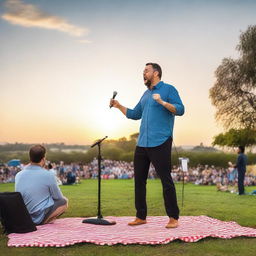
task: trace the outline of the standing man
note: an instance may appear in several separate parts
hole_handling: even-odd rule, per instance
[[[50,172],[44,168],[46,160],[45,158],[46,150],[42,145],[35,145],[30,148],[29,154],[30,160],[30,164],[26,166],[23,170],[18,173],[15,178],[15,191],[20,192],[23,198],[25,204],[32,219],[35,224],[45,224],[49,223],[53,221],[67,209],[68,205],[68,200],[62,194],[57,184],[54,174]]]
[[[176,191],[171,175],[171,152],[174,120],[175,114],[180,116],[184,114],[184,107],[177,91],[174,87],[161,81],[162,71],[160,66],[155,63],[147,63],[143,73],[144,83],[148,88],[144,93],[139,102],[134,109],[130,109],[123,106],[116,100],[111,99],[110,105],[120,110],[127,118],[137,120],[142,119],[141,123],[139,136],[134,158],[135,186],[135,197],[136,219],[128,224],[132,226],[142,224],[146,224],[147,209],[146,198],[146,186],[150,162],[155,168],[157,173],[161,180],[163,190],[163,194],[166,212],[169,217],[169,221],[165,228],[174,228],[178,227],[179,209],[177,204]]]
[[[238,155],[236,164],[234,165],[233,166],[231,162],[230,165],[237,169],[238,173],[238,187],[239,195],[244,195],[244,181],[246,170],[247,158],[245,154],[244,155],[245,147],[243,146],[239,146],[237,151]]]

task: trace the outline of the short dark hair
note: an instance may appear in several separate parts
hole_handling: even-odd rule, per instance
[[[159,64],[155,63],[151,63],[150,61],[150,63],[146,63],[146,67],[147,65],[151,65],[153,67],[154,71],[158,71],[158,75],[161,80],[162,74],[162,70]]]
[[[38,163],[45,157],[46,151],[45,147],[41,145],[35,145],[30,148],[29,153],[30,161],[34,163]]]
[[[244,154],[245,148],[244,146],[239,146],[239,148],[242,154],[243,152]]]

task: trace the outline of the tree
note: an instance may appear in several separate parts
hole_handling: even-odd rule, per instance
[[[130,135],[130,139],[133,140],[133,139],[136,140],[138,139],[139,133],[135,133]]]
[[[218,151],[218,150],[212,147],[208,147],[204,146],[202,142],[201,142],[199,146],[195,146],[191,151],[196,152],[214,152]]]
[[[243,146],[247,147],[256,144],[256,130],[246,129],[230,129],[229,131],[223,134],[223,133],[220,134],[214,137],[213,145],[218,145],[224,147],[222,146],[234,147]]]
[[[249,26],[247,30],[240,35],[240,41],[236,48],[241,56],[237,59],[227,58],[223,59],[221,64],[215,72],[216,80],[215,84],[210,90],[210,97],[213,105],[217,108],[216,117],[217,121],[221,121],[226,129],[235,128],[256,130],[256,25],[252,26]]]

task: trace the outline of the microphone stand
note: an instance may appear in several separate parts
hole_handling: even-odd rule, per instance
[[[117,223],[114,221],[108,221],[104,219],[101,213],[101,162],[102,158],[101,153],[101,144],[107,137],[106,135],[104,138],[99,140],[92,145],[91,144],[91,148],[92,148],[97,145],[98,147],[98,209],[97,218],[85,219],[82,221],[83,223],[99,225],[113,225]]]
[[[182,171],[183,175],[182,182],[182,208],[184,205],[184,181],[185,183],[184,179],[185,179],[184,175],[184,171]]]

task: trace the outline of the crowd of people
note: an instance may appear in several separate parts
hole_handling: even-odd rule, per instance
[[[237,182],[238,177],[238,173],[236,168],[228,167],[230,168],[219,168],[212,166],[207,166],[198,165],[197,167],[189,168],[187,172],[183,172],[180,167],[174,167],[172,171],[172,177],[174,182],[178,182],[183,180],[183,176],[184,177],[184,181],[187,182],[193,183],[197,185],[218,185],[216,184],[229,185],[233,186],[238,183]],[[244,182],[245,186],[255,186],[256,184],[256,176],[255,176],[251,174],[246,174]]]
[[[231,167],[227,168],[219,168],[212,166],[205,166],[199,165],[196,167],[191,167],[184,173],[181,168],[177,166],[173,166],[171,174],[174,182],[182,182],[184,178],[185,183],[192,183],[198,185],[217,185],[217,184],[234,186],[237,182],[237,170]],[[96,179],[98,175],[98,163],[97,158],[88,164],[77,164],[79,163],[65,164],[62,160],[59,164],[48,163],[45,168],[54,173],[59,184],[71,184],[78,183],[82,179]],[[106,159],[102,161],[101,175],[102,179],[132,179],[134,176],[134,169],[133,162],[118,161]],[[15,167],[4,165],[0,167],[0,183],[9,183],[14,182],[16,174],[24,167],[23,165]],[[250,174],[246,174],[244,184],[248,186],[256,185],[256,176]],[[158,177],[153,166],[151,165],[149,170],[148,179],[154,179]]]
[[[0,168],[0,183],[11,183],[15,182],[15,177],[17,173],[21,170],[22,166],[8,166],[7,164],[5,165],[1,165]]]

